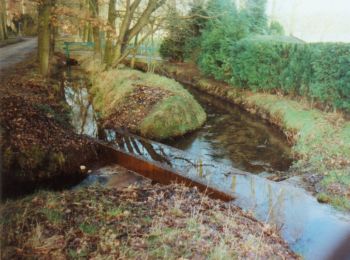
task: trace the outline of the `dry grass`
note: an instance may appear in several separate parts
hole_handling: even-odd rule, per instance
[[[87,189],[57,193],[39,193],[19,201],[9,202],[3,205],[1,222],[3,226],[2,243],[2,251],[5,259],[15,258],[64,259],[86,258],[105,259],[188,259],[192,258],[201,259],[293,259],[297,258],[287,247],[277,234],[274,229],[257,221],[249,215],[234,206],[210,199],[193,188],[189,188],[179,185],[162,186],[145,184],[141,187],[131,187],[121,190],[92,187]]]

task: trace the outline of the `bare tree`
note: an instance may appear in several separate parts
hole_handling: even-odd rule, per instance
[[[120,21],[117,35],[115,38],[115,44],[112,48],[113,33],[115,32],[115,20],[117,16],[115,8],[115,0],[110,0],[109,5],[108,25],[110,30],[107,33],[107,39],[105,53],[105,61],[108,66],[116,66],[131,52],[127,48],[128,45],[132,40],[137,35],[145,28],[150,28],[139,41],[138,39],[138,44],[140,44],[159,27],[158,26],[148,27],[149,24],[154,23],[155,19],[151,17],[157,9],[164,4],[166,0],[148,0],[146,4],[144,0],[125,0],[125,10],[118,10],[118,16],[120,17]],[[141,12],[140,9],[144,9]]]

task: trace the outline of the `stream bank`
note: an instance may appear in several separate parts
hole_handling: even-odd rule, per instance
[[[0,93],[1,151],[2,157],[1,186],[2,198],[13,197],[32,192],[39,188],[46,187],[56,189],[66,188],[81,181],[86,176],[80,171],[80,166],[90,161],[98,159],[98,148],[94,140],[88,137],[77,134],[70,124],[70,109],[64,100],[64,95],[60,81],[52,78],[45,79],[36,73],[37,67],[33,53],[32,57],[17,65],[1,72],[2,79]]]
[[[255,114],[281,129],[289,142],[293,147],[294,157],[297,159],[292,168],[295,173],[303,176],[308,188],[317,194],[318,199],[344,209],[350,209],[350,123],[339,114],[325,113],[319,110],[311,108],[308,104],[282,96],[263,93],[256,93],[233,87],[227,84],[203,76],[195,66],[190,64],[175,64],[165,62],[157,64],[155,69],[156,73],[172,78],[182,83],[219,98],[225,101],[239,106],[250,113]],[[147,70],[147,64],[140,61],[135,65],[138,69]]]

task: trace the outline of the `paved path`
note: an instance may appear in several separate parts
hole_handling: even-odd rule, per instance
[[[23,41],[18,43],[5,46],[0,48],[0,71],[1,71],[25,59],[25,58],[30,52],[34,51],[37,46],[37,38],[28,38]]]

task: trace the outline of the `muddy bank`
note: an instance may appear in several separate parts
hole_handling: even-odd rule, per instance
[[[255,259],[259,258],[298,259],[296,255],[292,253],[278,235],[276,230],[267,225],[262,224],[246,213],[234,206],[210,199],[193,188],[186,188],[178,185],[162,186],[145,184],[140,187],[135,186],[124,189],[109,189],[96,187],[67,192],[55,193],[43,192],[16,202],[8,202],[2,209],[2,223],[7,223],[4,226],[1,247],[4,258],[20,258],[24,257],[39,258],[104,258],[109,257],[123,259],[167,258],[165,259],[194,258]]]
[[[303,175],[309,189],[316,193],[320,201],[329,202],[341,208],[350,208],[350,122],[345,119],[341,114],[328,113],[312,108],[310,104],[277,94],[255,93],[246,90],[233,87],[225,83],[208,78],[202,75],[194,65],[188,64],[159,63],[156,67],[155,71],[160,74],[175,79],[180,82],[191,86],[199,90],[226,101],[239,106],[250,113],[255,114],[281,129],[287,138],[288,142],[293,146],[293,153],[296,160],[292,169],[295,173]],[[147,64],[139,62],[135,64],[138,69],[147,70]]]
[[[82,178],[79,166],[97,158],[97,147],[94,141],[88,137],[75,134],[74,130],[70,124],[70,110],[64,99],[61,82],[54,79],[44,79],[37,74],[37,65],[33,59],[29,59],[3,72],[0,92],[1,151],[2,159],[1,183],[3,195],[15,194],[17,190],[21,192],[35,183],[51,183],[56,179],[68,177],[67,181],[75,182]]]

